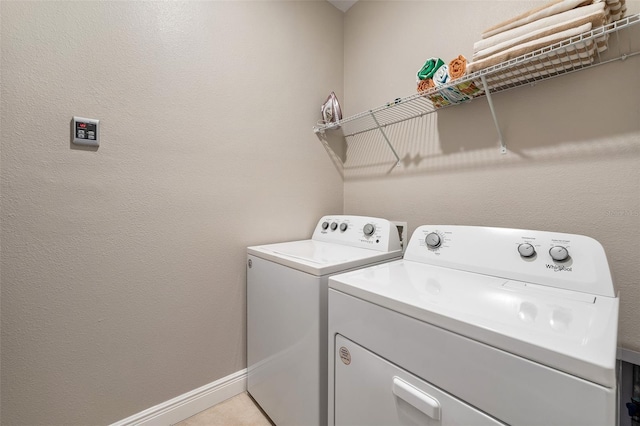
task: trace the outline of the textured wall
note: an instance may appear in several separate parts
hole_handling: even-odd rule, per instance
[[[619,344],[640,352],[640,328],[637,323],[640,303],[640,116],[640,55],[626,60],[496,95],[494,101],[509,153],[503,156],[499,154],[497,137],[486,100],[482,99],[386,129],[402,160],[402,167],[394,168],[394,156],[376,131],[349,141],[344,167],[345,187],[345,214],[364,213],[408,221],[411,232],[420,224],[459,224],[547,230],[589,235],[600,241],[606,249],[621,301]],[[468,1],[378,2],[360,1],[345,14],[345,109],[348,116],[415,92],[415,74],[427,58],[434,56],[449,60],[462,54],[471,59],[474,43],[485,28],[534,7],[537,3],[526,1]],[[621,38],[623,51],[631,45],[640,50],[640,25]],[[627,1],[630,14],[640,12],[640,1]],[[612,36],[611,47],[616,47],[616,39]]]
[[[343,211],[343,182],[310,127],[319,118],[319,106],[332,89],[342,95],[342,13],[325,2],[1,2],[2,33],[1,204],[2,424],[103,424],[113,422],[245,368],[245,246],[255,244],[308,237],[320,215]],[[101,119],[101,145],[98,150],[78,149],[70,145],[70,118],[75,115]]]

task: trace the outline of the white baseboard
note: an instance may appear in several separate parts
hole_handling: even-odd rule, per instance
[[[154,426],[167,426],[183,420],[225,400],[243,392],[247,390],[247,370],[244,369],[172,399],[112,424],[111,426],[131,426],[135,425]]]

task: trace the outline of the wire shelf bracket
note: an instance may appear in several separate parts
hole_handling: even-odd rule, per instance
[[[500,146],[500,154],[506,154],[507,152],[506,146],[504,140],[499,123],[497,117],[492,99],[491,93],[488,85],[485,76],[481,76],[481,79],[486,96],[489,107],[498,135]]]
[[[373,120],[376,124],[376,125],[383,137],[396,159],[396,167],[400,166],[400,158],[397,153],[387,136],[383,129],[380,125],[373,111],[369,111]]]

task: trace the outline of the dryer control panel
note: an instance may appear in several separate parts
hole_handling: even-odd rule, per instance
[[[501,228],[447,225],[425,225],[415,229],[403,259],[424,263],[558,288],[611,297],[615,297],[615,292],[605,252],[600,243],[592,238],[580,235],[541,231]]]
[[[314,240],[370,249],[387,252],[401,249],[401,244],[398,229],[393,223],[388,220],[379,218],[362,216],[342,215],[335,215],[331,216],[325,216],[320,219],[314,231],[312,238]]]

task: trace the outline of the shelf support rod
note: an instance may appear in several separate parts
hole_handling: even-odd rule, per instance
[[[396,167],[400,166],[400,159],[397,153],[393,147],[382,127],[380,125],[374,113],[370,110],[369,112],[375,123],[377,127],[380,131],[387,144],[393,153],[397,161],[396,163]]]
[[[498,122],[497,117],[492,100],[491,94],[487,83],[485,75],[481,75],[481,80],[483,84],[485,93],[489,106],[492,116],[498,135],[499,141],[501,146],[500,151],[501,154],[506,154],[507,152],[506,146],[504,142],[503,136]]]

